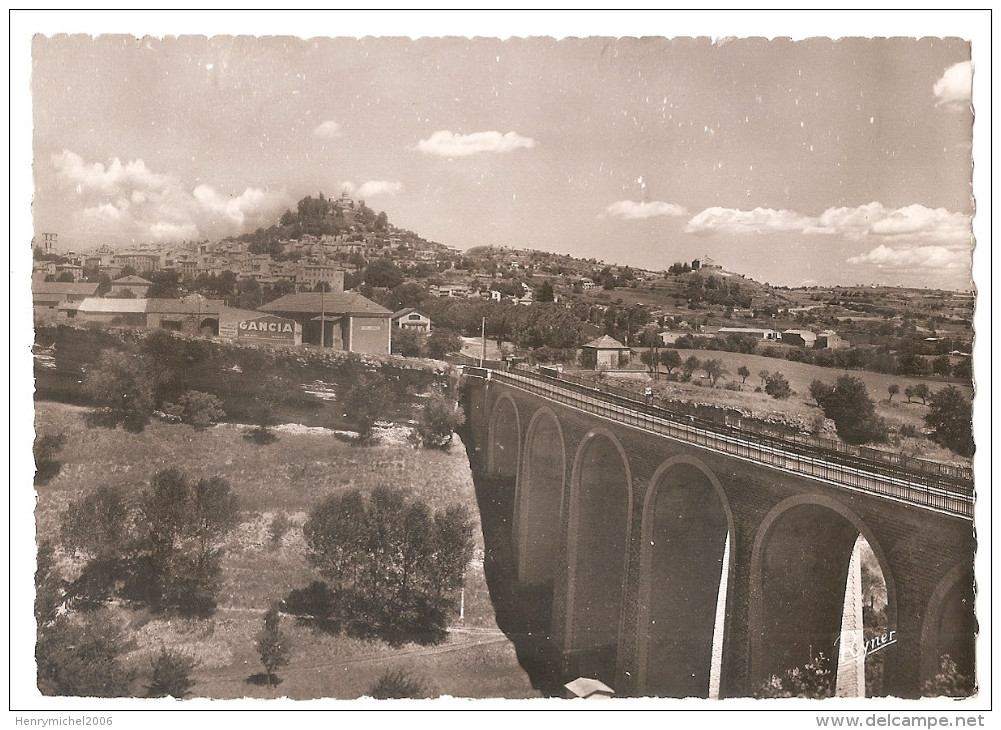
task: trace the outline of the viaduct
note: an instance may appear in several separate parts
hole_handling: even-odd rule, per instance
[[[882,649],[884,694],[918,698],[924,683],[938,672],[941,656],[950,655],[964,675],[973,677],[975,634],[973,566],[975,548],[972,475],[907,473],[890,465],[824,456],[749,437],[738,429],[713,427],[566,380],[523,371],[468,367],[464,403],[467,419],[464,435],[484,519],[488,575],[499,621],[522,655],[545,656],[557,683],[580,676],[598,677],[622,696],[747,697],[768,677],[807,663],[819,652],[837,654],[849,561],[860,535],[869,543],[886,583],[887,622],[895,642]]]

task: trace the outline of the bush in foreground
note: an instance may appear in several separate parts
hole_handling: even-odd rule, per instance
[[[421,699],[427,697],[427,691],[422,683],[403,670],[387,670],[371,688],[369,694],[375,699]]]
[[[309,562],[323,575],[330,585],[318,584],[303,598],[312,599],[314,611],[326,611],[326,615],[312,614],[316,619],[354,636],[379,638],[395,646],[411,641],[423,644],[437,643],[445,639],[447,623],[458,607],[457,591],[463,583],[465,567],[472,554],[472,523],[464,507],[454,506],[433,512],[425,502],[411,499],[401,490],[379,487],[368,497],[357,490],[331,495],[313,510],[303,528]],[[291,611],[294,595],[285,602]]]

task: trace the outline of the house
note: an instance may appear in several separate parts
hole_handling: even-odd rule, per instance
[[[390,351],[391,325],[392,312],[355,292],[327,291],[290,294],[263,305],[258,311],[274,314],[293,320],[302,326],[302,343],[368,354],[388,355]]]
[[[723,327],[718,330],[719,335],[724,336],[728,334],[741,334],[753,336],[759,339],[779,341],[779,333],[775,330],[764,328]]]
[[[84,323],[104,324],[109,326],[140,327],[146,327],[146,299],[108,298],[93,297],[77,302],[67,302],[59,306],[60,313],[71,319]]]
[[[77,282],[51,282],[37,281],[32,283],[32,290],[33,308],[36,315],[46,311],[57,311],[60,305],[69,302],[80,302],[87,298],[95,296],[99,285],[95,283]]]
[[[111,288],[110,295],[113,297],[120,295],[124,291],[128,290],[137,298],[145,298],[149,289],[152,285],[152,282],[139,276],[132,275],[117,279],[111,282]]]
[[[84,277],[83,270],[83,266],[70,263],[57,263],[55,266],[55,273],[57,277],[62,275],[68,273],[73,277],[73,282],[80,282]]]
[[[468,298],[472,292],[467,285],[443,285],[431,288],[431,293],[436,296],[442,298]]]
[[[817,336],[814,332],[807,330],[798,330],[790,329],[782,332],[780,340],[784,343],[812,348],[815,344],[817,340]]]
[[[241,342],[293,345],[302,345],[302,328],[300,324],[291,319],[266,314],[262,315],[260,311],[245,310],[224,306],[220,308],[218,331],[220,337]]]
[[[850,342],[844,339],[831,330],[826,330],[818,334],[815,347],[819,348],[834,349],[840,349],[850,347]]]
[[[208,299],[198,294],[192,294],[180,299],[148,299],[146,310],[146,326],[152,329],[162,329],[193,334],[218,335],[220,325],[219,316],[223,301]]]
[[[394,328],[416,331],[422,334],[429,334],[431,330],[431,320],[426,316],[418,312],[413,308],[406,308],[393,313],[391,320]]]
[[[628,361],[630,349],[610,336],[605,335],[585,344],[582,349],[585,355],[592,352],[595,370],[618,368],[623,359]]]

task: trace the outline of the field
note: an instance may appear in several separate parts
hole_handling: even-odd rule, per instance
[[[665,397],[747,410],[757,417],[785,421],[807,428],[821,411],[809,394],[810,383],[816,379],[831,384],[845,371],[761,356],[719,351],[678,350],[683,360],[693,355],[703,361],[713,358],[721,360],[728,371],[713,389],[704,386],[703,371],[697,371],[691,383],[680,383],[661,380],[654,388]],[[864,371],[849,371],[865,383],[870,398],[875,401],[877,414],[894,430],[909,424],[921,432],[925,427],[923,418],[929,409],[916,398],[909,404],[903,394],[905,388],[924,382],[932,392],[947,385],[954,385],[968,398],[972,397],[972,387],[949,380],[888,375]],[[969,464],[966,460],[925,438],[902,438],[899,448],[905,454],[944,463]],[[761,383],[757,373],[764,370],[783,373],[794,392],[787,400],[775,400],[763,392],[753,392]],[[742,383],[736,369],[744,365],[752,372],[740,391],[725,390],[723,385],[729,382]],[[892,383],[899,384],[901,392],[889,403],[887,387]],[[826,436],[834,437],[830,427]]]
[[[128,659],[138,668],[149,668],[149,656],[162,645],[181,649],[196,658],[194,696],[220,698],[289,696],[294,699],[331,698],[348,699],[365,695],[386,669],[404,669],[423,682],[431,696],[536,697],[507,640],[497,627],[483,576],[482,541],[474,489],[464,449],[458,439],[447,452],[412,449],[402,429],[381,429],[379,445],[361,448],[348,444],[331,431],[294,426],[278,427],[276,443],[261,447],[243,439],[243,427],[225,423],[199,433],[187,426],[153,421],[141,435],[84,426],[85,408],[39,401],[36,405],[36,433],[66,433],[67,441],[59,455],[63,470],[48,484],[37,488],[36,529],[40,538],[57,535],[60,511],[80,495],[112,481],[140,491],[156,470],[176,465],[193,478],[221,475],[240,498],[241,522],[228,539],[219,609],[211,620],[167,619],[120,608],[115,611],[136,635],[137,645]],[[275,690],[247,680],[262,670],[253,642],[268,603],[319,577],[305,561],[301,527],[310,509],[330,493],[351,488],[370,489],[381,484],[407,487],[435,508],[454,503],[466,505],[475,522],[476,551],[466,574],[463,618],[454,620],[446,643],[428,648],[410,644],[396,650],[382,643],[322,633],[287,618],[282,625],[294,636],[291,664],[278,672],[283,681]],[[278,546],[271,544],[268,527],[279,511],[289,516],[292,527]],[[61,559],[68,573],[75,567],[70,555]]]

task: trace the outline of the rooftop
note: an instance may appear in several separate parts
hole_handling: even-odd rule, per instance
[[[325,314],[349,314],[379,316],[392,316],[389,310],[355,292],[347,292],[312,292],[287,295],[259,307],[259,311],[283,313]]]

